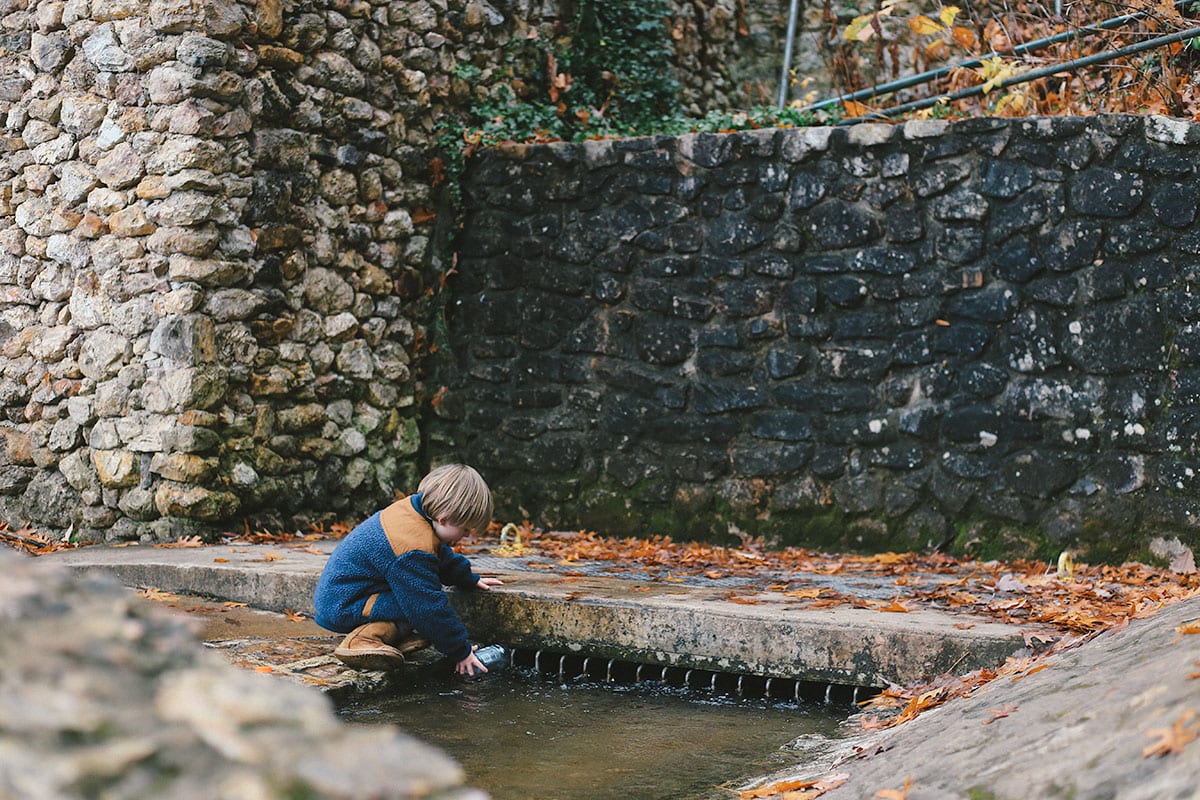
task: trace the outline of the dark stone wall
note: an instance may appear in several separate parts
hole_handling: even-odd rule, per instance
[[[474,159],[465,179],[466,221],[447,322],[451,350],[433,387],[435,417],[427,427],[434,459],[461,458],[478,465],[497,490],[502,513],[553,526],[689,536],[759,534],[802,545],[877,549],[923,547],[1044,556],[1072,546],[1089,558],[1139,553],[1151,537],[1165,535],[1196,543],[1200,516],[1200,300],[1190,290],[1200,274],[1200,229],[1196,221],[1200,127],[1165,117],[942,121],[498,148]]]

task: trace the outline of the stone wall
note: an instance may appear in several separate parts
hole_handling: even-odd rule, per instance
[[[415,479],[418,469],[419,364],[442,270],[434,152],[437,122],[511,78],[500,66],[506,43],[516,35],[556,36],[570,3],[361,0],[0,0],[4,47],[0,52],[0,470],[0,522],[66,531],[81,539],[156,537],[294,524],[364,515]],[[689,103],[720,103],[723,79],[698,80],[701,62],[712,65],[734,36],[731,0],[706,7],[681,2],[678,18],[693,20],[678,48],[689,79]],[[466,63],[480,69],[475,86],[458,77]]]
[[[454,360],[442,371],[432,449],[473,461],[498,488],[502,515],[527,514],[542,524],[591,527],[615,533],[768,533],[801,544],[875,549],[950,546],[1044,555],[1072,545],[1095,557],[1133,554],[1157,533],[1200,543],[1200,304],[1190,290],[1200,274],[1196,165],[1200,160],[1200,126],[1165,118],[1099,117],[869,125],[502,148],[475,160],[465,183],[468,214],[449,322]]]

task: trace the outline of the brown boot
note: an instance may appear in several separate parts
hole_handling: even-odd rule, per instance
[[[392,644],[399,641],[399,630],[397,624],[390,622],[371,622],[360,626],[348,634],[334,652],[335,657],[354,669],[365,670],[386,670],[395,669],[403,665],[405,661],[403,653],[417,648],[400,649]]]
[[[393,643],[401,653],[407,654],[430,646],[430,642],[413,632],[409,633]]]

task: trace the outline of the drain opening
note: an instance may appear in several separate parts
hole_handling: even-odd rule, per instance
[[[595,656],[518,648],[508,648],[509,666],[533,671],[560,682],[581,681],[626,685],[653,683],[726,697],[774,700],[844,706],[855,705],[880,693],[880,688],[823,683],[801,680],[642,663]]]

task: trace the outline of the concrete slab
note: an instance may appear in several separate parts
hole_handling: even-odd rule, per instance
[[[842,741],[832,758],[797,758],[797,772],[762,778],[756,785],[796,785],[792,778],[839,774],[846,783],[822,796],[822,800],[870,800],[884,796],[928,800],[1022,800],[1026,798],[1116,798],[1120,800],[1199,800],[1200,791],[1200,635],[1188,634],[1200,624],[1199,597],[1167,606],[1148,619],[1136,619],[1067,651],[1046,656],[1037,669],[1017,677],[999,679],[892,729]],[[761,796],[779,798],[782,791]]]
[[[490,592],[452,592],[453,602],[476,640],[527,648],[584,653],[636,662],[861,686],[911,683],[949,671],[963,672],[997,663],[1024,646],[1023,628],[929,609],[893,614],[870,608],[837,607],[809,610],[783,601],[778,594],[741,586],[733,600],[729,589],[601,576],[564,577],[515,559],[486,556],[471,558],[477,571],[501,576],[506,585]],[[128,585],[250,603],[262,609],[312,614],[311,594],[334,541],[295,545],[243,545],[194,548],[92,547],[43,556],[77,570],[100,569]],[[954,627],[969,618],[970,628]]]

